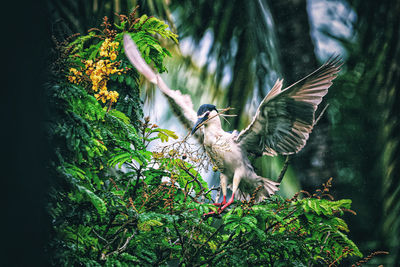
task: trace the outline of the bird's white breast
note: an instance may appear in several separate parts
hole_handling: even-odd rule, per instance
[[[233,139],[233,135],[224,131],[219,127],[215,127],[211,124],[206,126],[204,130],[205,131],[204,138],[204,143],[206,150],[212,161],[214,165],[216,165],[221,172],[225,173],[229,172],[233,172],[235,169],[243,164],[243,158],[242,153],[240,149]]]

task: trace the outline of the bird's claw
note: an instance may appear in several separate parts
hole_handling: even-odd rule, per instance
[[[206,218],[210,216],[215,217],[220,217],[220,213],[218,210],[217,212],[213,211],[211,212],[205,213],[204,212],[203,217],[207,217]]]
[[[221,203],[213,203],[214,206],[223,206],[227,203],[226,200],[226,196],[223,196],[223,199]]]
[[[211,205],[218,206],[223,206],[227,203],[224,201],[220,203],[214,203]]]
[[[219,216],[225,209],[228,205],[225,204],[227,203],[213,203],[215,204],[219,204],[220,207],[216,210],[218,211],[213,211],[203,214],[204,218],[205,217],[213,215],[215,217]]]

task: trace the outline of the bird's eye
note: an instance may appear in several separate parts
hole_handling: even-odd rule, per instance
[[[210,112],[211,111],[207,111],[202,114],[203,115],[198,116],[198,118],[203,118],[208,117],[208,116]]]

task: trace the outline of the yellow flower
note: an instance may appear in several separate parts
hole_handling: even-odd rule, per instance
[[[70,72],[71,72],[75,75],[77,75],[78,71],[76,68],[70,68]]]
[[[106,80],[102,80],[101,83],[102,81],[102,85],[100,90],[103,91],[107,91],[107,84]]]
[[[102,60],[99,60],[96,64],[96,68],[98,68],[98,69],[103,67],[104,66],[104,62],[106,61]]]
[[[85,66],[86,68],[90,68],[93,64],[93,60],[86,60],[85,62]]]
[[[113,48],[112,49],[116,50],[118,48],[119,44],[119,42],[113,42],[109,45]]]
[[[118,96],[119,98],[119,93],[115,91],[110,91],[108,94],[108,100],[109,98],[112,103],[113,103],[117,102]]]
[[[74,76],[68,76],[68,79],[71,83],[75,83],[76,79],[76,77]]]
[[[98,72],[93,72],[93,73],[90,77],[93,83],[97,83],[102,80],[102,78],[101,74],[96,73]]]
[[[100,90],[100,92],[99,93],[94,95],[95,96],[97,100],[101,100],[104,104],[106,102],[108,95],[109,92],[106,90]]]
[[[117,58],[117,54],[114,52],[113,51],[110,55],[110,59],[113,60],[115,60]]]
[[[103,57],[108,57],[112,59],[110,60],[115,60],[118,54],[118,51],[117,51],[119,44],[119,42],[111,42],[111,40],[112,39],[108,38],[106,39],[105,39],[100,48],[100,56]]]

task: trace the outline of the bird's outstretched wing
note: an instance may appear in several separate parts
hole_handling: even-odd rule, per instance
[[[128,58],[135,68],[143,75],[152,83],[158,86],[162,93],[166,96],[169,101],[171,105],[173,110],[179,118],[182,123],[190,130],[197,121],[197,114],[194,110],[192,101],[188,95],[183,95],[180,91],[172,90],[168,87],[162,79],[160,75],[156,74],[145,61],[142,57],[136,45],[132,39],[129,35],[125,34],[124,37],[124,47],[125,53]]]
[[[246,129],[241,131],[235,140],[243,148],[249,152],[258,155],[267,155],[274,156],[278,154],[286,155],[296,153],[303,148],[311,132],[315,122],[315,112],[322,99],[327,93],[329,88],[332,84],[332,80],[336,78],[342,64],[339,57],[335,57],[330,59],[318,69],[304,78],[281,91],[283,80],[278,80],[270,91],[260,104],[252,121]]]

